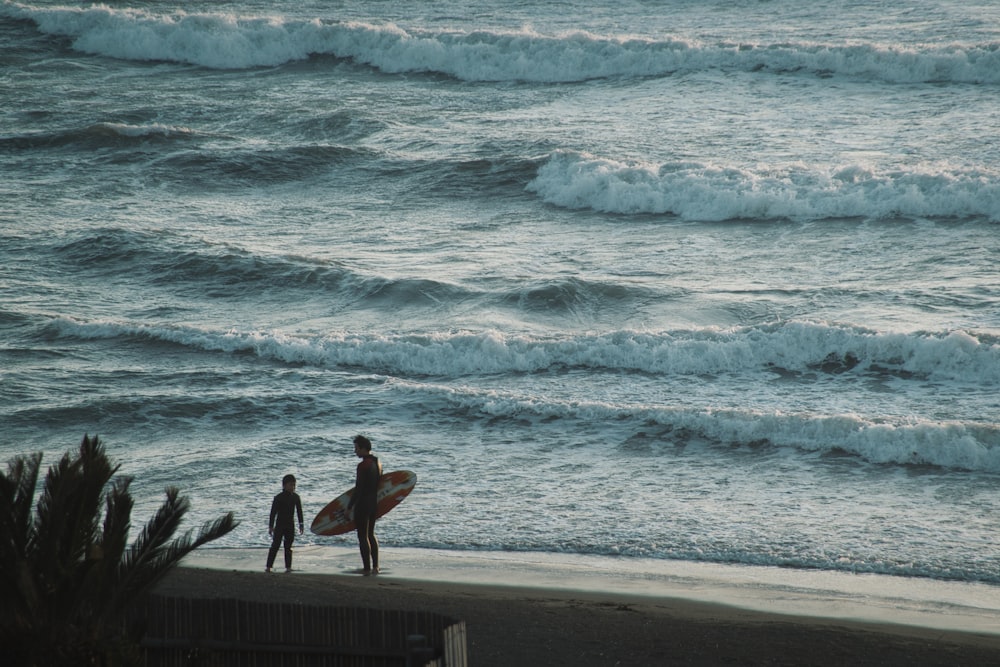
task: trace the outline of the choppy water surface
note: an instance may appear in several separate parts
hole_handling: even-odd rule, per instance
[[[50,463],[87,433],[98,433],[137,486],[140,520],[169,483],[191,494],[197,519],[233,509],[243,521],[227,546],[260,547],[269,503],[284,472],[295,472],[308,514],[353,482],[352,435],[368,433],[387,467],[417,470],[418,490],[380,528],[387,546],[538,551],[740,563],[998,582],[994,534],[1000,511],[995,489],[1000,473],[1000,279],[996,270],[1000,216],[1000,111],[1000,15],[993,5],[869,2],[850,8],[773,3],[612,3],[595,0],[568,8],[550,3],[280,3],[77,5],[3,2],[0,9],[0,283],[0,455],[44,450]]]

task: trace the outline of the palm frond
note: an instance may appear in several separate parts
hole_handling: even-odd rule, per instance
[[[24,555],[33,533],[32,507],[42,456],[41,452],[28,456],[16,457],[9,462],[7,475],[0,473],[0,547],[0,599],[6,601],[0,607],[0,620],[4,626],[16,624],[16,619],[28,617],[32,608],[36,608],[39,599],[34,580],[24,566]]]
[[[42,454],[15,458],[8,464],[8,474],[0,474],[0,645],[4,645],[4,655],[22,664],[45,664],[52,656],[75,656],[90,665],[102,649],[121,644],[123,612],[192,550],[229,532],[238,525],[230,513],[214,521],[206,522],[194,538],[190,532],[172,540],[191,504],[173,487],[167,489],[165,501],[130,545],[128,541],[134,504],[130,491],[131,477],[112,479],[120,468],[112,464],[98,438],[85,435],[76,455],[66,454],[48,470],[35,503]]]
[[[199,547],[221,537],[236,528],[240,523],[233,518],[234,513],[230,512],[219,518],[205,523],[192,541],[189,531],[148,559],[145,567],[134,571],[129,579],[128,593],[133,596],[139,595],[149,590],[179,564],[184,557]]]
[[[134,503],[129,490],[132,477],[120,477],[113,482],[106,494],[106,507],[103,531],[100,540],[93,545],[86,558],[94,565],[86,570],[86,575],[79,588],[78,595],[90,605],[89,609],[79,611],[92,617],[94,626],[100,627],[106,614],[107,601],[113,599],[120,585],[121,571],[121,561],[127,547],[130,527],[130,517]]]
[[[108,611],[115,614],[122,603],[148,590],[194,549],[222,536],[234,529],[238,524],[231,513],[203,525],[196,538],[192,539],[190,531],[169,543],[190,507],[189,499],[180,496],[177,487],[168,487],[166,491],[167,498],[154,516],[146,525],[126,553],[120,564],[118,588],[108,605]]]
[[[178,529],[190,506],[189,500],[185,497],[179,495],[179,488],[170,486],[165,489],[166,499],[151,519],[145,525],[130,549],[130,553],[136,562],[141,562],[171,539]]]
[[[0,542],[0,569],[5,569],[23,554],[31,533],[32,521],[32,505],[42,456],[40,452],[26,457],[22,455],[9,461],[7,474],[0,473],[0,535],[5,536]]]
[[[50,599],[47,609],[50,624],[57,625],[69,622],[83,613],[78,607],[86,598],[78,594],[95,563],[87,559],[94,544],[98,542],[100,512],[105,486],[117,468],[111,465],[97,437],[84,436],[77,456],[64,455],[57,464],[49,469],[37,508],[37,519],[34,544],[29,544],[28,551],[33,560],[32,568],[40,593]]]
[[[72,461],[68,452],[55,465],[50,467],[46,475],[42,492],[38,500],[36,514],[36,530],[33,541],[27,547],[27,555],[33,556],[37,554],[43,556],[47,554],[54,555],[62,550],[58,548],[63,536],[62,526],[68,509],[64,505],[74,495],[69,487],[73,484],[72,475]]]
[[[104,525],[100,546],[104,560],[116,563],[120,563],[128,543],[128,537],[131,526],[131,513],[134,506],[134,502],[129,490],[132,481],[132,477],[122,477],[117,479],[108,492],[106,498],[106,509]]]
[[[90,546],[98,540],[100,508],[105,487],[118,468],[111,465],[97,437],[84,436],[77,458],[71,458],[67,452],[55,466],[49,469],[37,509],[37,543],[29,546],[36,556],[47,564],[80,562],[84,560]]]
[[[168,545],[161,549],[147,561],[148,567],[138,571],[133,581],[134,591],[139,592],[147,590],[154,585],[184,558],[188,554],[195,549],[227,534],[237,527],[239,523],[231,512],[215,520],[205,522],[192,540],[191,530]]]

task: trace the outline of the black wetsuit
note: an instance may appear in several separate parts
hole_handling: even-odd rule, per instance
[[[354,515],[364,570],[369,573],[373,568],[377,571],[379,567],[378,550],[378,543],[374,532],[377,506],[377,488],[382,475],[382,468],[378,458],[368,453],[357,466],[355,491],[348,505],[349,509],[354,507]]]
[[[300,529],[303,525],[303,514],[300,497],[294,492],[284,490],[273,498],[269,521],[269,530],[273,530],[273,537],[267,560],[267,569],[272,568],[280,545],[284,541],[284,559],[286,569],[290,570],[292,563],[292,548],[295,532],[295,525],[294,521],[296,512]]]

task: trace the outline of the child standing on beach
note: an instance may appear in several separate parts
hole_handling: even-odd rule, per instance
[[[292,564],[292,546],[294,539],[294,520],[296,511],[298,518],[299,534],[304,532],[303,514],[300,497],[295,491],[296,487],[296,479],[294,475],[288,474],[282,480],[283,491],[274,497],[270,513],[269,524],[269,533],[272,537],[272,542],[268,555],[265,571],[270,572],[273,566],[280,545],[284,541],[284,559],[286,572],[290,572]]]

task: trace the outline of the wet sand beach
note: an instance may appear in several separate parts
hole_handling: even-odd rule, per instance
[[[306,570],[270,574],[248,568],[252,558],[221,560],[202,557],[174,570],[156,591],[165,595],[291,602],[313,605],[352,606],[434,612],[466,621],[470,664],[479,667],[522,665],[573,665],[581,667],[672,665],[979,665],[1000,663],[1000,635],[986,631],[963,632],[952,628],[823,617],[818,615],[775,613],[697,599],[630,590],[618,592],[584,585],[575,589],[562,584],[586,581],[579,570],[551,586],[538,585],[531,577],[519,577],[515,567],[508,583],[498,584],[494,573],[482,577],[480,584],[456,571],[455,581],[400,576],[393,567],[377,578],[354,575],[346,549],[335,566],[318,573],[315,559],[304,558]],[[398,571],[413,574],[405,565]]]

